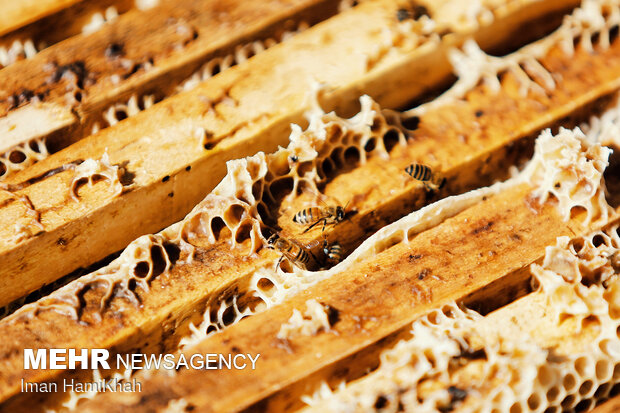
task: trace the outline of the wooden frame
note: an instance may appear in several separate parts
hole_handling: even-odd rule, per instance
[[[585,213],[575,212],[565,221],[553,198],[539,206],[532,195],[535,185],[496,186],[494,190],[469,191],[510,176],[507,165],[516,165],[532,153],[533,139],[544,127],[573,126],[603,111],[617,92],[620,44],[615,37],[607,48],[593,32],[578,35],[572,56],[547,37],[502,59],[489,57],[463,40],[472,33],[486,49],[508,45],[508,35],[527,20],[565,10],[572,2],[522,3],[494,10],[496,20],[474,27],[455,24],[412,35],[399,32],[397,2],[385,0],[360,4],[213,78],[193,90],[168,99],[127,120],[87,138],[71,133],[72,145],[7,179],[0,188],[0,256],[3,261],[0,304],[6,304],[122,247],[142,232],[154,232],[184,216],[224,175],[223,162],[284,144],[289,121],[301,121],[305,111],[311,110],[308,130],[293,129],[290,147],[229,163],[226,178],[179,223],[130,243],[119,259],[0,320],[0,331],[14,339],[0,346],[0,398],[5,408],[57,406],[64,395],[20,395],[20,380],[38,382],[90,377],[85,371],[24,371],[22,349],[36,341],[39,347],[105,347],[118,354],[174,352],[206,311],[221,318],[211,324],[221,333],[207,336],[185,353],[260,352],[264,358],[258,371],[220,371],[206,378],[203,371],[181,371],[172,377],[157,374],[144,378],[145,390],[139,399],[102,395],[80,406],[89,411],[162,409],[181,398],[200,410],[288,410],[302,407],[298,399],[322,381],[353,380],[377,364],[377,354],[405,336],[411,322],[436,305],[458,299],[486,312],[508,304],[500,313],[521,309],[515,299],[529,292],[529,264],[541,262],[545,248],[561,236],[577,237],[617,221],[617,210],[598,222],[584,225]],[[404,237],[383,238],[374,253],[367,251],[345,270],[324,270],[330,275],[262,308],[255,294],[257,273],[271,273],[280,253],[262,248],[269,233],[276,233],[319,255],[321,239],[340,243],[345,256],[356,251],[366,236],[426,204],[433,212],[457,202],[445,197],[465,193],[466,205],[451,208]],[[449,50],[458,44],[464,48],[460,58],[476,57],[498,69],[489,75],[483,69],[469,87],[460,81],[441,98],[402,114],[381,108],[400,108],[429,88],[410,76],[413,69],[436,87],[447,79]],[[277,339],[281,326],[312,297],[340,316],[328,332],[286,340]],[[322,231],[321,225],[306,233],[291,217],[318,202],[351,206],[347,219]],[[402,172],[408,163],[425,162],[448,179],[442,191],[430,192]],[[62,114],[62,105],[51,102],[12,110],[7,118],[26,120],[34,111],[60,110],[61,129],[82,128],[90,114]],[[319,105],[349,116],[358,110],[354,99],[363,90],[379,102],[363,97],[359,114],[350,120],[320,111]],[[377,50],[377,33],[388,31],[396,44]],[[285,262],[282,269],[291,276],[308,275]],[[614,198],[619,183],[611,174],[608,184]],[[336,38],[344,25],[357,36]],[[150,85],[174,83],[162,75]],[[127,93],[140,91],[138,83],[127,86]],[[367,54],[349,53],[353,44]],[[301,15],[288,9],[279,17]],[[322,45],[315,51],[307,47],[315,41]],[[203,392],[208,385],[219,397]],[[329,62],[334,70],[318,70]],[[92,89],[97,99],[106,93]],[[272,74],[260,69],[278,67]]]

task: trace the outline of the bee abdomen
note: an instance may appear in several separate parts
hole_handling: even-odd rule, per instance
[[[432,176],[432,172],[429,166],[421,164],[416,163],[408,166],[405,170],[411,177],[417,180],[423,181],[425,182],[430,180]]]
[[[317,207],[310,207],[312,208],[307,208],[296,213],[293,219],[294,222],[301,224],[308,224],[322,217]]]
[[[327,255],[327,259],[329,263],[334,264],[338,263],[341,259],[342,249],[341,245],[338,243],[334,243],[331,247],[330,245]]]
[[[306,269],[310,261],[310,256],[308,252],[301,248],[300,248],[297,253],[294,260],[293,260],[295,264],[304,269]]]

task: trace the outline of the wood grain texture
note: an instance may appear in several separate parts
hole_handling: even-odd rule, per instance
[[[23,10],[22,13],[27,14],[33,12],[30,18],[19,19],[4,26],[5,30],[0,30],[0,45],[10,47],[14,41],[23,42],[30,39],[38,50],[42,44],[48,47],[83,32],[83,27],[91,22],[94,14],[99,12],[103,17],[108,8],[113,7],[117,13],[121,15],[134,8],[135,0],[92,0],[86,1],[74,0],[61,2],[50,2],[64,5],[57,9],[47,9],[45,2],[37,2],[37,10]],[[27,4],[27,2],[10,2],[6,3],[19,4]],[[11,6],[0,6],[4,11]],[[172,0],[159,0],[163,2]]]
[[[162,408],[172,400],[182,397],[198,411],[235,411],[245,408],[339,360],[352,355],[384,337],[406,327],[421,314],[446,302],[457,300],[496,279],[534,262],[544,255],[545,247],[554,243],[557,236],[575,237],[593,229],[581,227],[579,215],[566,223],[559,217],[554,205],[548,204],[535,211],[528,202],[529,186],[523,185],[497,195],[420,234],[408,245],[398,244],[382,253],[308,289],[282,304],[244,320],[205,340],[185,353],[240,353],[262,354],[255,370],[180,370],[173,378],[157,375],[145,380],[139,397],[129,397],[107,394],[83,405],[82,410],[92,412],[107,410],[128,412]],[[340,320],[331,328],[335,331],[312,336],[299,336],[288,340],[288,346],[279,345],[276,337],[281,325],[287,321],[294,309],[302,309],[310,297],[338,311]]]
[[[554,349],[558,354],[570,356],[587,348],[593,338],[601,333],[595,323],[583,326],[580,321],[564,321],[559,327],[553,313],[549,308],[544,294],[535,293],[530,290],[525,293],[516,292],[508,279],[521,272],[527,272],[527,282],[532,282],[532,274],[528,265],[495,280],[495,284],[501,284],[500,288],[490,292],[485,287],[457,302],[467,301],[467,309],[471,306],[491,309],[488,300],[497,302],[496,296],[500,296],[507,301],[499,307],[492,308],[493,312],[477,323],[475,331],[490,342],[495,343],[499,337],[510,339],[518,337],[531,337],[534,342],[544,349]],[[322,382],[328,383],[331,389],[337,389],[342,381],[348,383],[366,375],[371,375],[380,363],[379,356],[382,350],[393,348],[398,341],[412,339],[411,324],[400,329],[349,356],[327,365],[299,381],[278,390],[268,397],[242,411],[246,412],[292,411],[306,407],[300,398],[314,393]],[[618,224],[620,218],[616,217],[609,222],[608,228]],[[477,393],[472,399],[477,400],[487,395]],[[456,369],[468,368],[466,362]],[[474,379],[477,386],[488,387]],[[462,387],[469,388],[470,382],[466,381]],[[461,404],[456,411],[466,411]],[[433,309],[438,309],[442,305],[434,305]],[[615,410],[602,410],[607,413]],[[444,386],[445,382],[437,385]],[[574,239],[581,239],[577,235]]]
[[[557,95],[545,96],[547,111],[531,110],[541,106],[540,96],[534,95],[514,101],[518,87],[510,76],[505,76],[501,93],[491,94],[482,87],[473,90],[469,95],[470,104],[438,109],[422,116],[414,139],[406,147],[394,146],[391,160],[371,159],[368,164],[350,169],[351,165],[344,168],[325,187],[326,194],[342,201],[367,194],[354,205],[358,211],[351,224],[345,222],[333,229],[328,237],[341,241],[348,251],[355,247],[365,235],[432,200],[423,196],[422,187],[408,179],[402,170],[412,160],[433,158],[442,164],[441,169],[450,179],[445,194],[461,192],[505,176],[507,170],[499,166],[516,162],[516,156],[528,150],[518,142],[527,143],[529,137],[542,127],[553,125],[561,118],[563,124],[579,122],[581,117],[568,121],[564,118],[596,102],[595,98],[614,89],[614,82],[601,85],[601,89],[592,89],[588,82],[585,94],[575,82],[583,77],[579,71],[572,73],[554,69],[563,74],[567,84],[558,83]],[[91,343],[114,343],[116,350],[133,349],[149,352],[164,352],[174,348],[179,336],[187,333],[189,321],[197,322],[204,307],[235,291],[243,291],[253,271],[273,257],[273,252],[261,251],[258,259],[244,260],[241,266],[230,253],[228,243],[224,240],[213,246],[206,245],[195,265],[178,267],[163,282],[167,287],[164,291],[156,287],[142,297],[144,306],[133,311],[135,319],[120,320],[111,313],[100,323],[74,328],[75,323],[53,314],[45,314],[29,325],[5,327],[20,340],[15,345],[24,346],[31,341],[34,330],[50,346],[78,346],[87,340]],[[293,202],[280,205],[280,224],[286,236],[293,234],[305,243],[321,237],[316,231],[300,237],[291,217],[304,204],[304,198],[300,197]],[[22,361],[18,358],[8,360],[5,367],[7,390],[23,373],[18,369]],[[88,320],[90,311],[98,311],[102,290],[94,290],[85,296],[84,318]],[[554,55],[546,62],[553,67],[564,68],[560,55]],[[47,371],[28,375],[28,380],[46,380],[50,378]],[[65,331],[61,343],[49,326],[62,326]],[[520,114],[512,122],[506,119],[505,112]],[[504,289],[512,289],[508,278],[503,285]],[[192,170],[179,172],[192,176],[194,164]],[[445,128],[446,124],[455,126],[454,130]],[[167,337],[158,345],[159,337]],[[121,308],[125,305],[121,300],[118,304]],[[475,115],[481,109],[483,116]],[[583,67],[595,66],[592,62]],[[612,60],[606,55],[605,62]],[[468,138],[465,143],[461,134]]]
[[[591,410],[591,413],[614,413],[620,411],[620,396],[616,395],[610,399],[605,401],[595,408]]]
[[[14,193],[27,195],[40,214],[45,230],[19,244],[11,243],[13,223],[24,219],[24,209],[9,194],[0,199],[4,206],[0,211],[0,256],[3,261],[0,304],[7,303],[79,267],[98,260],[119,249],[142,233],[153,232],[182,218],[224,175],[224,161],[252,154],[259,150],[270,151],[286,143],[290,122],[303,122],[303,113],[308,109],[312,86],[317,81],[330,86],[320,101],[326,109],[338,108],[344,114],[354,113],[361,90],[370,94],[388,107],[400,106],[444,79],[448,72],[444,49],[461,38],[455,34],[448,36],[447,44],[410,50],[395,48],[370,70],[366,68],[367,55],[376,54],[376,41],[383,27],[394,25],[397,2],[367,2],[300,34],[286,43],[258,55],[246,64],[235,67],[211,79],[195,90],[169,99],[140,114],[84,140],[14,176],[8,183],[12,185],[33,182]],[[73,175],[70,170],[45,178],[46,173],[69,163],[89,158],[99,159],[106,149],[113,163],[125,165],[132,178],[133,187],[119,197],[111,198],[106,181],[81,190],[79,204],[67,198],[68,190]],[[585,69],[589,75],[584,81],[589,89],[584,96],[581,83],[567,86],[570,97],[558,97],[561,109],[557,116],[566,116],[574,109],[614,90],[616,86],[602,79],[615,78],[614,50],[591,58],[606,58],[606,64],[597,64],[598,74],[585,67],[575,67],[576,80]],[[497,17],[492,25],[501,26],[507,36],[507,28],[517,28],[521,23],[509,14]],[[205,150],[195,133],[195,129],[206,129],[211,149]],[[531,124],[530,134],[553,119],[546,113]],[[421,140],[422,153],[432,153],[437,145],[430,140]],[[462,171],[463,180],[470,180],[475,172],[473,168]],[[545,105],[534,101],[535,113],[544,112]],[[349,28],[349,36],[338,36],[343,26]],[[504,38],[496,35],[492,40],[500,44]],[[417,79],[422,76],[429,81],[421,85]],[[505,113],[497,112],[506,125]],[[377,221],[370,225],[375,228],[381,223]],[[453,156],[448,152],[442,160]],[[487,139],[489,134],[476,135]],[[429,74],[430,66],[437,67]],[[459,138],[458,133],[448,139]]]
[[[316,382],[334,375],[354,377],[376,364],[376,354],[399,337],[419,312],[456,297],[476,303],[493,293],[511,300],[523,294],[521,285],[528,279],[524,267],[539,260],[545,244],[559,235],[574,236],[584,230],[574,223],[561,223],[550,204],[537,211],[527,199],[527,187],[492,198],[416,238],[406,249],[398,246],[345,274],[340,274],[265,315],[257,315],[200,346],[207,351],[231,352],[231,342],[242,351],[264,351],[266,367],[258,372],[204,377],[194,372],[181,372],[171,384],[155,376],[144,399],[118,399],[109,395],[89,403],[88,408],[99,412],[113,398],[118,412],[166,407],[168,400],[187,395],[197,410],[290,408],[299,394]],[[120,198],[109,200],[105,182],[79,190],[80,203],[67,202],[66,190],[72,175],[68,172],[37,180],[36,167],[20,175],[28,185],[18,191],[25,194],[43,211],[43,223],[57,225],[52,239],[45,233],[36,236],[23,257],[43,257],[44,246],[65,254],[42,263],[19,261],[20,268],[38,276],[46,266],[57,267],[91,259],[104,246],[104,240],[89,241],[104,233],[106,242],[120,243],[131,235],[125,227],[156,228],[182,214],[185,207],[205,193],[204,175],[218,174],[214,165],[265,146],[264,135],[276,140],[286,135],[284,122],[301,116],[302,102],[296,106],[300,110],[251,120],[264,129],[246,131],[241,109],[227,107],[239,105],[246,111],[263,96],[223,88],[225,80],[212,89],[206,88],[158,106],[129,125],[113,129],[104,144],[89,139],[58,155],[47,167],[77,160],[79,156],[100,156],[109,142],[113,162],[127,165],[136,185]],[[364,168],[347,165],[324,187],[327,195],[344,201],[356,198],[357,217],[330,231],[329,238],[341,240],[348,252],[367,234],[408,212],[434,200],[402,174],[403,167],[413,160],[433,159],[449,178],[449,186],[438,197],[460,192],[507,175],[501,166],[515,163],[519,155],[529,152],[532,137],[541,127],[576,123],[617,89],[617,42],[609,53],[578,54],[577,64],[568,65],[561,53],[551,53],[544,65],[564,79],[556,92],[543,97],[520,97],[514,79],[506,75],[500,95],[490,95],[478,87],[467,96],[468,104],[445,108],[425,115],[407,147],[393,147],[390,161],[373,159]],[[141,306],[135,309],[116,296],[100,323],[94,316],[103,291],[96,287],[85,293],[79,323],[49,311],[15,324],[0,324],[11,340],[0,348],[1,386],[5,409],[30,408],[34,411],[62,395],[14,395],[21,377],[36,381],[86,377],[83,372],[20,372],[20,350],[34,342],[44,347],[106,346],[116,352],[160,353],[174,348],[191,321],[196,322],[205,307],[233,291],[242,291],[255,267],[273,259],[273,253],[265,251],[239,265],[239,255],[231,254],[225,241],[199,250],[196,266],[176,267],[171,273],[154,281],[152,292],[140,292]],[[294,341],[291,355],[270,341],[293,308],[303,308],[303,302],[311,296],[327,302],[343,314],[335,329],[340,336],[320,335],[318,339]],[[233,122],[217,124],[214,149],[205,156],[202,148],[194,152],[192,126],[203,125],[203,114],[192,108],[207,95],[212,119],[229,116],[241,123],[226,136],[226,130]],[[306,200],[302,198],[280,205],[280,223],[285,234],[298,234],[290,218]],[[328,107],[343,106],[351,112],[353,92],[330,92],[323,97]],[[7,278],[8,288],[27,290],[42,279]],[[253,76],[242,67],[233,70],[235,83]],[[19,217],[19,205],[7,195],[5,208]],[[77,244],[86,254],[66,264]],[[124,134],[133,137],[143,134],[137,142],[114,142]],[[161,118],[172,123],[158,133],[155,125]],[[313,232],[299,238],[305,241],[317,240],[320,234]],[[177,155],[178,159],[149,158],[155,154]],[[68,222],[73,239],[60,232]],[[188,112],[194,116],[184,125],[179,119]],[[178,209],[162,213],[162,204]],[[405,101],[394,94],[381,98]],[[280,128],[263,135],[273,123]],[[356,367],[341,372],[349,363],[356,363]],[[50,197],[50,189],[62,188]]]
[[[429,374],[413,385],[403,373],[390,375],[389,360],[383,367],[382,372],[373,371],[379,360],[375,357],[370,364],[362,356],[374,353],[378,342],[358,353],[345,364],[341,359],[325,378],[334,390],[342,380],[346,380],[349,391],[365,382],[367,391],[376,396],[386,398],[391,406],[403,404],[406,411],[416,411],[407,405],[405,392],[416,391],[420,403],[429,400],[429,393],[454,386],[465,390],[465,400],[438,406],[438,411],[481,411],[485,401],[487,410],[514,411],[519,403],[499,402],[494,397],[500,392],[509,392],[517,387],[514,382],[526,378],[534,383],[532,387],[520,386],[523,391],[513,396],[521,401],[521,411],[549,411],[560,404],[562,411],[589,411],[594,402],[607,395],[618,380],[617,374],[611,374],[617,359],[614,353],[599,352],[597,343],[603,342],[608,328],[615,330],[613,322],[615,315],[613,300],[605,299],[610,305],[609,317],[600,312],[587,318],[564,310],[572,303],[581,301],[581,294],[573,292],[565,295],[544,289],[538,289],[475,321],[467,334],[449,334],[450,338],[463,337],[470,346],[468,351],[450,362],[448,379]],[[495,357],[489,356],[497,347],[510,348],[507,342],[517,346],[523,343],[533,343],[541,354],[548,352],[547,367],[558,375],[546,382],[542,373],[524,373],[533,360],[528,358],[519,360],[518,352],[509,365],[494,371],[491,365],[498,365]],[[299,395],[291,392],[301,385],[277,391],[279,405],[273,396],[245,411],[292,411],[302,406]],[[584,284],[592,282],[608,294],[617,287],[617,278],[612,277],[605,283],[596,280],[596,272],[590,272],[586,263],[581,274],[589,279]],[[397,338],[410,339],[411,335],[408,327],[386,337],[387,345],[383,348],[391,350]],[[354,383],[350,382],[348,369],[359,370],[369,368],[367,376]],[[387,373],[388,381],[404,378],[398,387],[390,389],[379,376]],[[305,378],[306,396],[314,393],[318,386]],[[450,314],[449,306],[435,306],[433,312]],[[413,360],[422,353],[408,348],[400,356],[412,355]],[[618,216],[605,230],[609,235],[618,224]],[[563,288],[576,287],[575,280],[564,283]],[[593,237],[573,238],[577,244]],[[301,411],[321,411],[320,407],[314,406]],[[495,371],[482,380],[483,372]],[[377,388],[384,388],[385,392],[372,392]],[[471,357],[479,350],[482,357]],[[381,362],[392,359],[383,355]],[[417,325],[424,324],[423,320],[415,320]],[[558,320],[559,312],[563,314],[562,322]],[[535,358],[536,351],[531,351],[530,357]],[[589,364],[595,368],[579,368]],[[366,396],[357,391],[358,398]],[[430,320],[431,330],[436,323]],[[495,373],[499,370],[514,373]],[[597,301],[604,301],[601,293]],[[545,371],[544,363],[539,372]],[[427,320],[435,319],[431,315]]]
[[[20,1],[2,0],[0,3],[0,8],[2,12],[0,15],[0,35],[1,35],[41,18],[82,1],[83,0],[26,0]]]
[[[264,40],[271,37],[278,38],[286,30],[296,29],[298,22],[304,21],[312,25],[336,13],[337,2],[333,0],[273,0],[257,3],[239,1],[191,0],[180,5],[174,1],[162,1],[160,5],[145,11],[134,9],[91,34],[78,34],[57,45],[45,49],[30,59],[19,61],[0,71],[0,82],[3,86],[0,96],[0,116],[7,116],[10,122],[14,110],[41,101],[77,115],[69,132],[48,141],[48,145],[54,152],[90,134],[95,124],[104,127],[103,112],[114,103],[124,103],[133,95],[153,94],[159,99],[172,93],[179,84],[215,56],[224,56],[234,51],[235,46],[256,40]],[[26,142],[37,136],[13,131],[8,139]],[[51,124],[38,136],[50,136],[58,130]]]
[[[32,340],[35,333],[41,346],[78,347],[87,341],[93,345],[113,343],[115,351],[136,351],[161,353],[173,350],[180,336],[188,333],[188,322],[200,322],[200,314],[207,305],[214,305],[231,294],[246,291],[249,278],[256,269],[278,257],[272,252],[263,250],[258,253],[258,258],[241,259],[242,251],[231,252],[226,238],[214,245],[204,244],[194,264],[176,267],[166,277],[154,282],[149,293],[140,294],[142,306],[136,309],[130,306],[132,317],[119,319],[117,313],[128,304],[121,299],[115,299],[100,323],[93,314],[99,313],[103,289],[93,289],[85,295],[79,323],[53,313],[42,313],[33,320],[18,320],[14,323],[0,323],[6,331],[21,339],[13,344],[19,348]],[[355,191],[365,191],[369,196],[357,205],[358,211],[351,224],[343,223],[331,230],[329,238],[342,241],[348,249],[356,245],[356,239],[363,236],[359,231],[370,231],[402,213],[403,208],[413,208],[430,200],[424,198],[420,186],[403,179],[401,187],[395,186],[402,172],[398,164],[421,154],[415,141],[405,148],[395,147],[392,152],[393,160],[371,159],[367,164],[342,173],[326,185],[325,193],[341,197],[355,196]],[[453,164],[447,172],[452,176],[451,189],[456,190],[479,184],[481,179],[492,180],[499,175],[489,172],[486,178],[481,173],[459,174],[452,171],[482,168],[498,171],[497,164],[514,161],[509,152],[488,152],[494,145],[486,141],[488,156],[477,156],[478,161]],[[8,358],[3,369],[7,385],[21,377],[31,381],[51,380],[58,372],[22,372],[19,368],[22,364],[21,353],[5,348],[1,354],[16,354],[15,358]],[[516,277],[528,264],[518,263],[514,270],[484,283],[485,287],[492,281],[498,281],[499,296],[513,299],[523,294],[514,284],[525,280]],[[280,222],[289,236],[299,237],[300,228],[294,228],[290,219],[296,208],[293,204],[283,204],[281,208],[284,212]],[[507,97],[481,95],[474,100],[477,108],[486,99],[495,107]],[[360,176],[371,176],[385,184],[377,188],[371,181],[360,186],[350,184],[356,181],[361,183]],[[501,124],[490,114],[479,121],[497,127]],[[421,119],[431,124],[442,110],[425,116]],[[514,242],[526,243],[528,237],[518,234],[512,237]],[[60,339],[50,325],[67,331]],[[305,242],[321,237],[316,231],[307,235]],[[494,224],[488,221],[479,227],[494,230]],[[493,139],[503,139],[507,135],[492,133]],[[462,106],[463,114],[472,108]],[[75,372],[67,372],[67,377],[74,377]],[[510,82],[507,78],[506,88],[510,90]],[[470,152],[463,148],[463,155]],[[522,153],[522,149],[515,149],[517,153]],[[482,162],[492,158],[494,162]],[[425,130],[430,135],[432,128]],[[296,199],[300,205],[304,200]],[[561,233],[550,233],[553,237]]]

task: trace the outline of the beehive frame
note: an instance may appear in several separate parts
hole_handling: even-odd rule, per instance
[[[104,103],[75,117],[60,100],[22,101],[17,93],[3,121],[20,124],[31,116],[55,116],[38,136],[22,132],[17,144],[33,158],[18,165],[3,179],[0,221],[8,223],[0,234],[7,277],[0,293],[8,312],[21,307],[0,321],[0,330],[14,340],[1,346],[0,396],[3,408],[155,411],[298,410],[309,404],[307,410],[514,411],[588,409],[612,394],[617,375],[615,294],[618,269],[618,113],[617,88],[619,3],[609,0],[585,0],[578,9],[572,1],[480,2],[480,7],[456,7],[448,1],[417,8],[386,0],[355,4],[309,1],[283,12],[262,31],[252,28],[244,39],[232,39],[195,74],[166,66],[172,80],[154,95],[144,91],[159,84],[155,78],[131,84],[110,99],[94,89],[87,91]],[[23,349],[36,339],[39,347],[106,347],[116,354],[142,352],[146,354],[256,351],[266,356],[255,373],[220,371],[209,377],[196,370],[134,372],[23,370]],[[140,398],[96,393],[42,394],[34,398],[19,392],[19,381],[56,382],[66,379],[95,380],[113,375],[121,380],[141,379],[145,388]],[[347,220],[306,232],[292,218],[299,210],[319,204],[346,206]],[[82,265],[88,265],[123,247],[117,259],[24,306],[24,297]],[[317,256],[305,270],[266,247],[268,237],[276,233]],[[447,178],[447,187],[431,192],[403,172],[410,162],[424,162]],[[542,38],[512,49],[511,33],[531,21],[549,21]],[[452,65],[458,80],[441,95],[412,109],[409,101],[447,81]],[[342,245],[342,262],[324,269],[321,240]],[[316,69],[333,53],[344,53],[346,63],[330,73]],[[79,67],[68,66],[58,80],[89,83]],[[503,323],[529,339],[514,341],[497,329]],[[45,60],[45,52],[8,66],[10,70]],[[344,26],[352,26],[356,40],[334,37]],[[300,65],[307,64],[317,74],[299,82]],[[174,206],[166,214],[145,205],[161,202]],[[302,47],[319,38],[320,52],[306,53]],[[270,77],[259,69],[280,64],[283,71]],[[265,91],[288,87],[291,92],[280,99]],[[482,50],[510,48],[506,56],[496,57]],[[59,42],[46,53],[65,53],[69,46]],[[70,139],[48,148],[62,129]],[[430,87],[411,80],[411,70],[423,77]],[[123,14],[105,24],[112,28],[125,22]],[[286,18],[290,27],[268,40]],[[86,37],[96,43],[105,26]],[[132,143],[126,136],[138,131],[142,137]],[[91,235],[110,237],[105,246]],[[352,43],[363,52],[349,52]],[[7,160],[16,148],[8,145]]]

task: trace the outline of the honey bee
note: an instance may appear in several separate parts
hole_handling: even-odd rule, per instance
[[[293,221],[301,225],[312,224],[302,232],[305,233],[321,222],[323,223],[323,232],[327,224],[337,224],[345,219],[347,202],[346,207],[337,206],[311,207],[298,211],[293,218]]]
[[[332,243],[334,244],[329,245],[327,239],[324,239],[323,244],[323,251],[325,256],[325,260],[327,265],[332,266],[337,264],[341,261],[342,255],[342,246],[337,242]]]
[[[279,236],[278,234],[272,234],[267,241],[267,247],[278,251],[283,254],[278,261],[276,268],[280,265],[281,261],[285,258],[289,260],[293,264],[302,269],[306,270],[309,264],[313,259],[316,263],[316,259],[310,250],[298,244],[294,241],[288,240]]]
[[[421,181],[428,190],[436,190],[442,188],[447,180],[440,173],[432,171],[430,167],[426,165],[417,163],[413,163],[405,168],[405,172],[415,179]]]
[[[411,14],[407,9],[401,8],[397,10],[397,12],[396,16],[399,22],[401,22],[411,17]]]
[[[411,5],[414,6],[410,9],[405,8],[401,8],[397,10],[396,16],[399,22],[402,22],[410,18],[416,20],[420,19],[422,16],[429,15],[428,9],[421,5]]]

